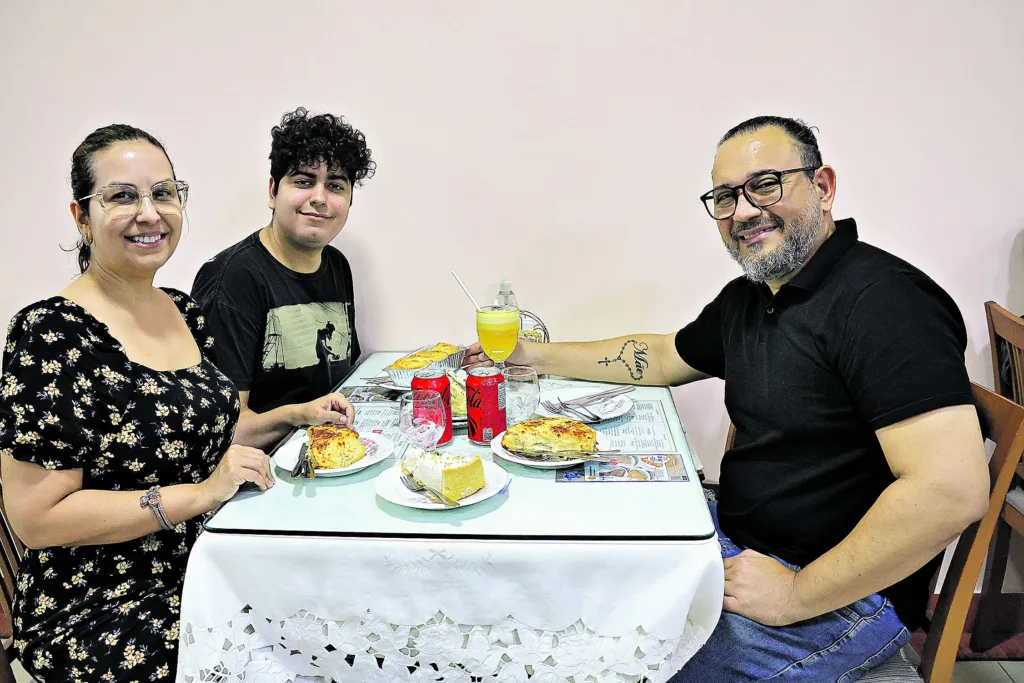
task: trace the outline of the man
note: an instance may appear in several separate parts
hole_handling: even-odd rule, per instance
[[[985,511],[989,488],[985,453],[964,360],[966,329],[956,305],[938,285],[907,262],[859,241],[853,219],[832,221],[837,174],[822,162],[814,132],[799,120],[758,116],[731,129],[720,141],[712,171],[713,190],[702,197],[728,250],[746,275],[729,283],[695,320],[674,335],[643,334],[592,343],[521,344],[508,362],[535,366],[538,372],[623,383],[680,385],[710,376],[724,378],[726,408],[736,428],[734,447],[723,458],[718,503],[711,506],[725,557],[724,615],[707,643],[672,681],[853,681],[897,651],[923,622],[929,582],[944,548]],[[468,363],[484,361],[473,347]]]
[[[239,388],[242,408],[235,441],[257,447],[268,447],[295,427],[330,422],[351,423],[355,415],[351,404],[333,389],[354,364],[360,353],[355,324],[352,274],[344,254],[328,244],[340,233],[348,218],[354,188],[373,175],[375,166],[363,134],[340,117],[329,114],[311,115],[303,107],[285,115],[272,132],[269,206],[272,212],[270,224],[217,255],[200,269],[191,292],[202,308],[214,340],[218,366]]]

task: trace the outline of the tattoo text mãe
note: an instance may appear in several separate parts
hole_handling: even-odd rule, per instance
[[[618,356],[612,359],[606,358],[597,363],[608,366],[616,362],[622,362],[626,367],[632,379],[638,381],[642,379],[645,371],[649,364],[647,357],[647,353],[649,348],[647,343],[630,339],[625,342]],[[631,355],[631,359],[627,358]]]

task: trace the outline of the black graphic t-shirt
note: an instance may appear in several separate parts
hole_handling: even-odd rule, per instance
[[[330,392],[350,370],[360,353],[356,331],[351,269],[343,254],[330,245],[324,249],[320,268],[314,274],[291,271],[275,259],[261,242],[257,232],[220,253],[201,268],[193,285],[192,296],[203,309],[209,332],[215,337],[214,358],[218,366],[235,384],[238,390],[249,392],[248,407],[255,412],[265,412],[284,405],[306,402]]]

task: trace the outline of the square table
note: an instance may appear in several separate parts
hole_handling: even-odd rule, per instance
[[[667,387],[638,387],[629,395],[636,404],[636,415],[594,426],[637,451],[649,451],[657,438],[669,441],[685,463],[688,482],[556,482],[554,471],[534,469],[492,457],[489,448],[472,445],[459,429],[447,452],[476,453],[506,469],[511,480],[505,492],[475,504],[449,510],[420,510],[393,504],[375,495],[375,477],[397,464],[397,455],[349,476],[297,480],[277,467],[277,485],[265,492],[241,492],[211,516],[190,555],[182,602],[178,681],[449,681],[604,680],[666,681],[706,640],[720,616],[724,583],[720,550],[686,435]],[[374,352],[355,368],[341,386],[360,386],[402,354]],[[542,378],[541,389],[604,386],[559,378]],[[356,430],[360,429],[360,413],[387,408],[382,404],[357,404]]]

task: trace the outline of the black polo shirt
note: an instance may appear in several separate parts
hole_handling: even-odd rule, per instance
[[[739,278],[729,283],[696,319],[677,333],[676,345],[680,357],[694,369],[725,380],[725,405],[736,430],[734,445],[722,459],[718,510],[722,531],[736,543],[804,567],[846,538],[886,487],[895,481],[874,431],[928,411],[974,402],[964,360],[967,336],[962,316],[950,296],[921,271],[895,256],[859,241],[853,219],[836,221],[836,229],[802,270],[774,296],[766,285]],[[893,602],[902,621],[912,630],[923,623],[928,587],[940,557],[884,593]]]

